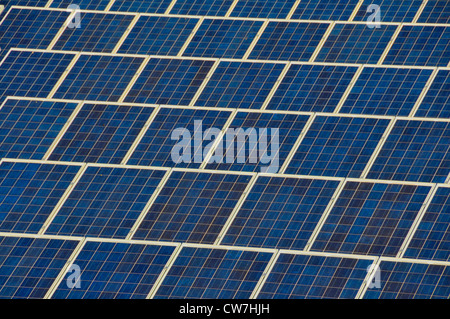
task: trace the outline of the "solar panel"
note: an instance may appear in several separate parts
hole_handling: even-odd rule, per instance
[[[419,23],[437,23],[448,24],[450,20],[450,8],[449,4],[447,0],[428,0],[418,20]]]
[[[292,19],[313,20],[343,20],[348,21],[357,4],[358,4],[358,0],[301,0],[293,14]]]
[[[253,187],[233,221],[228,231],[221,242],[222,245],[301,250],[304,249],[308,241],[338,186],[340,181],[303,179],[260,176]]]
[[[379,8],[380,20],[383,22],[412,22],[417,12],[421,6],[423,2],[422,0],[378,0],[375,2],[372,0],[365,0],[357,12],[353,21],[366,21],[371,20],[371,16],[375,13],[375,9],[370,5],[376,4]]]
[[[61,161],[92,162],[116,164],[120,164],[123,159],[148,120],[154,109],[147,107],[137,107],[99,104],[85,104],[77,116],[73,121],[61,139],[49,158],[51,160]]]
[[[235,0],[177,0],[169,14],[195,15],[204,16],[225,16],[234,1]]]
[[[436,76],[426,94],[415,115],[415,116],[420,117],[426,117],[443,118],[450,119],[450,70],[439,70]]]
[[[430,190],[429,186],[424,186],[378,183],[360,182],[347,182],[335,203],[311,248],[314,251],[319,251],[345,253],[364,255],[391,256],[396,256]]]
[[[89,0],[77,0],[76,3],[80,8],[82,10],[105,10],[110,0],[98,0],[94,2]],[[50,5],[50,8],[67,8],[72,4],[74,4],[72,0],[53,0]]]
[[[110,10],[111,11],[139,12],[142,13],[165,13],[172,1],[173,0],[135,0],[131,1],[127,0],[115,0]]]
[[[159,299],[191,298],[200,299],[248,299],[252,293],[259,279],[263,273],[273,253],[250,251],[246,251],[222,249],[213,249],[189,247],[184,247],[177,258],[164,279],[154,298]]]
[[[294,5],[297,0],[287,0],[283,1],[269,0],[239,0],[231,13],[231,17],[242,17],[265,18],[272,18],[285,19]]]
[[[0,109],[0,158],[42,159],[63,127],[66,123],[78,104],[74,103],[12,99],[8,99]]]

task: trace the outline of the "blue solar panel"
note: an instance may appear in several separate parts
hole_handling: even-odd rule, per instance
[[[364,295],[364,299],[448,299],[450,292],[450,267],[442,265],[423,264],[406,262],[382,261],[380,265],[381,283],[381,288],[376,288],[368,289]]]
[[[306,134],[285,173],[292,174],[345,177],[360,177],[373,152],[376,148],[389,123],[390,120],[370,118],[330,117],[318,116],[314,121],[311,127]]]
[[[198,19],[176,17],[150,16],[141,16],[123,43],[118,51],[119,53],[134,54],[144,54],[167,55],[176,56],[181,49],[197,23]]]
[[[427,209],[404,255],[405,258],[440,260],[445,261],[450,261],[450,188],[440,187],[437,191]]]
[[[70,240],[59,240],[38,238],[0,237],[0,299],[13,298],[42,299],[68,260],[73,251],[79,242]]]
[[[338,181],[315,180],[277,177],[259,177],[246,199],[221,243],[225,245],[301,250],[304,248],[339,184]]]
[[[75,4],[79,6],[81,10],[105,10],[110,1],[111,0],[98,0],[94,1],[90,0],[76,0],[75,2],[72,0],[53,0],[50,6],[50,8],[66,8],[73,4]]]
[[[210,249],[202,248],[184,247],[166,276],[155,296],[156,299],[168,298],[172,299],[181,298],[208,299],[248,299],[251,295],[259,279],[263,273],[273,253],[219,249]]]
[[[396,256],[431,188],[423,186],[392,184],[357,182],[347,182],[329,214],[312,247],[313,251],[320,251],[368,255]]]
[[[152,13],[165,13],[172,1],[173,0],[135,0],[131,1],[127,0],[115,0],[110,10],[111,11],[125,11],[129,12]]]
[[[418,20],[419,23],[437,23],[448,24],[450,21],[450,6],[448,0],[428,0]]]
[[[228,11],[234,0],[177,0],[174,6],[169,14],[195,15],[206,16],[224,16]]]
[[[335,108],[339,103],[348,86],[357,70],[357,67],[339,66],[305,65],[291,65],[289,69],[278,88],[275,92],[266,109],[295,111],[318,112],[333,112]]]
[[[141,213],[164,175],[166,171],[159,171],[138,169],[98,167],[88,167],[86,171],[47,229],[46,234],[59,235],[118,238],[125,238]]]
[[[375,179],[389,179],[409,181],[444,183],[450,171],[450,123],[442,122],[398,120],[382,148],[373,165],[368,175],[368,178]]]
[[[413,108],[416,102],[427,82],[433,70],[394,68],[383,68],[365,67],[362,72],[344,103],[340,111],[342,113],[402,116],[408,116]]]
[[[232,112],[227,112],[187,109],[165,108],[161,108],[159,112],[149,127],[144,136],[136,148],[127,164],[136,165],[175,167],[184,167],[199,168],[207,152],[206,148],[211,142],[212,136],[208,137],[205,132],[213,127],[221,130],[224,125],[230,116]],[[184,129],[190,132],[188,137],[191,138],[188,145],[188,151],[182,153],[174,151],[183,135],[183,134],[171,136],[178,129]],[[172,157],[173,150],[180,159]],[[201,121],[201,125],[196,126],[196,121]],[[202,148],[197,148],[195,143],[199,143]]]
[[[318,62],[357,63],[377,64],[377,63],[392,37],[397,27],[393,25],[381,25],[380,28],[369,28],[364,24],[349,24],[337,23],[334,27],[319,53],[315,61]]]
[[[228,219],[250,180],[251,176],[240,175],[185,172],[174,171],[171,175],[136,232],[134,239],[199,243],[206,244],[213,244]]]
[[[371,260],[334,257],[329,257],[309,255],[302,255],[280,254],[262,289],[258,295],[258,299],[326,299],[331,298],[354,299],[356,296],[367,274],[367,268],[374,262]]]
[[[404,25],[401,30],[385,59],[383,63],[386,64],[432,66],[446,66],[450,61],[450,28],[442,26],[418,26]]]
[[[0,158],[42,159],[69,118],[77,105],[76,103],[55,102],[45,101],[19,100],[8,99],[0,110]]]
[[[86,104],[82,109],[67,130],[51,155],[49,159],[54,160],[82,162],[94,162],[116,164],[120,164],[147,121],[154,109],[147,107],[137,107],[110,105],[94,104]]]
[[[274,85],[277,81],[285,65],[283,64],[259,63],[233,62],[221,62],[204,89],[195,104],[197,106],[221,107],[230,108],[249,108],[258,109],[262,106]]]
[[[415,115],[415,116],[420,117],[450,118],[450,70],[439,70],[434,80],[426,94],[424,98]]]
[[[276,60],[307,61],[310,59],[326,31],[329,25],[326,23],[308,23],[286,22],[270,22],[262,34],[249,57],[251,59]]]
[[[416,14],[423,2],[423,0],[379,0],[375,1],[371,0],[364,0],[353,21],[366,21],[375,22],[370,17],[374,14],[375,10],[371,8],[368,10],[371,5],[375,5],[379,6],[380,22],[412,22]]]
[[[166,246],[147,245],[105,242],[101,243],[97,242],[87,242],[73,263],[77,265],[83,270],[79,282],[80,287],[68,288],[65,277],[61,283],[53,295],[52,299],[145,299],[174,251],[174,247]],[[70,276],[69,272],[66,277]]]
[[[358,0],[301,0],[291,19],[314,20],[348,20],[356,7]]]
[[[193,38],[192,39],[183,54],[184,56],[201,57],[234,58],[243,58],[247,50],[259,31],[263,23],[262,21],[239,20],[205,19]]]
[[[283,19],[287,18],[289,13],[296,1],[297,0],[287,0],[283,1],[271,0],[242,0],[238,1],[231,14],[232,17],[242,17],[265,18],[274,18]]]

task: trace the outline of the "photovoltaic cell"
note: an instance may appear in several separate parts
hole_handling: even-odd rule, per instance
[[[208,244],[213,244],[228,219],[250,180],[252,176],[225,174],[219,174],[184,172],[173,172],[136,232],[134,239],[165,241],[186,242]]]
[[[188,247],[184,247],[166,276],[155,296],[155,299],[169,298],[170,299],[184,298],[205,299],[248,299],[251,295],[259,279],[263,273],[273,253],[262,252],[219,249],[212,249]]]
[[[81,55],[55,94],[53,98],[85,100],[108,101],[118,101],[121,96],[144,60],[143,58],[112,56],[88,55]]]
[[[448,24],[450,21],[450,6],[448,0],[428,0],[418,20],[418,23],[437,23]]]
[[[265,18],[274,18],[283,19],[287,18],[289,13],[296,1],[297,0],[287,0],[283,1],[269,0],[242,0],[237,2],[237,3],[231,14],[231,17],[242,17]]]
[[[262,34],[249,57],[251,59],[274,60],[307,61],[310,59],[326,31],[329,25],[328,23],[308,23],[286,22],[270,22]]]
[[[348,86],[357,70],[357,67],[339,66],[305,65],[291,65],[278,88],[275,92],[266,109],[294,111],[319,112],[333,112],[335,108],[339,103]]]
[[[51,155],[49,159],[57,161],[92,162],[115,164],[120,164],[152,113],[154,109],[147,107],[138,107],[111,105],[94,104],[86,104],[74,120],[67,130]]]
[[[78,242],[70,240],[59,240],[38,238],[0,237],[0,299],[41,299],[43,298],[77,246]]]
[[[369,7],[372,5],[377,5],[379,8],[380,22],[412,22],[419,9],[423,2],[422,0],[379,0],[375,1],[371,0],[364,0],[353,21],[364,21],[377,22],[372,18],[376,11],[376,7]]]
[[[366,114],[375,115],[408,116],[413,108],[416,102],[427,82],[433,70],[397,68],[383,68],[365,67],[357,80],[348,97],[341,108],[340,113]]]
[[[131,1],[127,0],[115,0],[115,1],[110,10],[111,11],[139,12],[142,13],[165,13],[172,1],[173,0],[135,0]]]
[[[349,24],[337,23],[334,27],[314,62],[360,63],[373,64],[377,64],[394,33],[397,27],[394,25],[383,25],[379,28],[369,28],[364,24]]]
[[[63,9],[67,8],[72,4],[74,4],[78,5],[79,6],[81,10],[97,10],[101,11],[105,10],[110,1],[111,0],[99,0],[95,1],[87,0],[77,0],[75,4],[73,0],[53,0],[50,6],[50,8],[63,8]]]
[[[415,116],[419,117],[450,118],[450,70],[439,70],[424,98],[415,115]]]
[[[169,55],[176,56],[181,49],[197,23],[198,19],[176,17],[152,16],[141,16],[123,43],[118,51],[119,53],[134,54],[142,54]]]
[[[298,5],[291,19],[314,20],[342,20],[347,21],[356,7],[358,0],[302,0]]]
[[[170,14],[192,15],[209,16],[225,16],[229,9],[231,4],[235,1],[231,0],[177,0],[174,6],[170,12]]]
[[[450,188],[439,187],[427,209],[404,255],[405,258],[450,261]]]
[[[75,287],[71,289],[67,287],[66,282],[69,278],[70,273],[67,274],[53,295],[52,299],[145,299],[174,251],[174,247],[164,246],[118,243],[102,242],[87,242],[73,263],[77,265],[82,269],[82,275],[80,279],[80,288]]]
[[[335,257],[330,257],[306,255],[280,254],[272,270],[258,295],[258,299],[328,299],[332,298],[351,299],[355,298],[367,274],[367,269],[373,262],[372,260]]]
[[[199,168],[207,151],[206,148],[216,136],[208,136],[206,131],[213,128],[222,129],[232,112],[169,108],[161,108],[149,127],[141,141],[140,141],[127,164],[136,165]],[[184,138],[184,134],[190,139],[186,145],[188,150],[178,151],[176,149],[178,144],[183,142],[179,140]],[[195,146],[197,142],[200,147]],[[177,155],[174,158],[172,154]]]
[[[329,214],[314,243],[311,250],[318,251],[395,257],[399,250],[428,194],[430,187],[426,186],[357,182],[347,182]]]
[[[338,181],[315,180],[277,177],[266,177],[260,176],[256,182],[246,199],[221,243],[222,245],[243,246],[284,249],[303,250],[339,184]]]
[[[221,107],[230,108],[247,108],[258,109],[262,106],[285,66],[284,64],[261,63],[233,62],[221,62],[204,89],[195,104],[197,106]]]
[[[166,171],[160,171],[137,169],[101,167],[88,167],[83,175],[47,229],[46,234],[57,235],[80,236],[115,238],[125,238],[141,213],[164,175]]]
[[[376,148],[389,123],[390,120],[369,118],[331,117],[317,116],[311,127],[306,134],[297,151],[290,163],[286,171],[287,174],[311,175],[323,176],[350,177],[360,177],[373,152]]]
[[[380,265],[381,283],[381,288],[368,289],[364,295],[364,299],[448,299],[450,292],[450,266],[426,264],[404,262],[382,261]]]
[[[77,105],[76,103],[42,101],[20,100],[8,99],[0,110],[0,158],[42,159],[53,142],[71,115]]]
[[[450,123],[446,122],[420,121],[398,120],[382,148],[373,165],[367,177],[370,179],[390,179],[406,181],[444,183],[450,171]]]

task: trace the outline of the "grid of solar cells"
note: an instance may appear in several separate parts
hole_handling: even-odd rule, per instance
[[[419,117],[450,118],[450,70],[439,70],[416,113],[415,116]]]
[[[231,17],[243,17],[266,18],[272,18],[285,19],[288,15],[296,1],[297,0],[287,0],[283,1],[269,0],[239,0],[231,13]]]
[[[357,182],[347,182],[332,209],[312,246],[312,251],[321,251],[367,255],[390,256],[395,257],[399,250],[428,194],[430,187],[425,186]]]
[[[65,54],[45,52],[15,51],[11,51],[2,62],[0,66],[0,101],[2,101],[8,96],[20,96],[46,98],[51,91],[70,63],[74,56],[73,54]]]
[[[118,101],[144,60],[143,58],[112,56],[90,55],[81,55],[56,92],[53,98],[85,100],[108,101]]]
[[[450,27],[438,26],[418,26],[404,25],[387,55],[383,63],[386,64],[406,65],[427,66],[446,66],[450,61]]]
[[[247,50],[259,31],[263,23],[262,21],[239,20],[223,19],[205,19],[188,45],[183,55],[185,56],[198,57],[234,58],[243,58]]]
[[[294,12],[291,19],[314,20],[348,20],[356,7],[358,0],[301,0]]]
[[[152,113],[154,109],[147,107],[138,107],[111,105],[95,104],[86,104],[71,124],[50,156],[49,160],[83,162],[94,162],[114,164],[120,164]]]
[[[249,112],[238,112],[235,118],[206,166],[207,169],[229,170],[236,171],[257,171],[271,173],[277,173],[284,162],[301,133],[309,117],[304,115],[263,113]]]
[[[127,164],[154,166],[199,168],[207,151],[206,149],[213,137],[208,135],[206,131],[215,128],[221,130],[230,116],[232,112],[188,109],[165,108],[161,108],[147,130],[144,136],[137,146],[130,158]],[[179,146],[181,150],[175,150]]]
[[[439,23],[448,24],[450,21],[450,6],[447,0],[428,0],[418,20],[419,23]]]
[[[213,244],[228,219],[250,180],[251,176],[240,175],[182,172],[174,171],[153,204],[136,232],[134,239],[199,243],[206,244]]]
[[[315,60],[317,62],[359,63],[376,64],[381,57],[384,51],[392,37],[397,27],[393,25],[381,25],[380,28],[368,28],[366,24],[349,24],[337,23],[334,27]]]
[[[210,299],[248,299],[251,295],[259,279],[263,273],[273,253],[219,249],[213,249],[184,247],[177,258],[164,279],[154,298],[159,299],[168,298],[172,299],[181,298]]]
[[[304,249],[310,237],[339,184],[339,181],[316,180],[274,177],[259,177],[236,216],[221,243],[223,245],[259,247],[266,248],[289,249],[300,250]]]
[[[63,9],[67,8],[72,4],[74,4],[78,5],[79,6],[81,10],[98,10],[102,11],[105,10],[110,1],[111,0],[98,0],[94,1],[90,0],[76,0],[75,4],[73,0],[53,0],[50,6],[50,8],[63,8]]]
[[[272,270],[258,295],[258,299],[326,299],[331,298],[354,299],[356,296],[367,274],[367,269],[373,262],[372,260],[335,257],[330,257],[307,255],[280,254]]]
[[[38,238],[0,237],[0,298],[42,299],[68,260],[73,251],[79,242],[70,240],[59,240]]]
[[[448,299],[450,292],[450,266],[402,262],[382,261],[380,265],[381,279],[381,288],[368,289],[364,295],[364,299]]]
[[[177,0],[169,14],[195,15],[206,16],[225,16],[234,1],[232,0]]]
[[[60,235],[117,238],[125,238],[141,213],[164,175],[166,171],[99,167],[88,167],[83,175],[47,229],[45,234]]]
[[[8,99],[0,110],[0,158],[42,159],[69,118],[77,105],[76,103],[55,102],[45,101],[17,100]]]
[[[333,117],[319,116],[315,118],[311,127],[306,134],[294,156],[288,166],[286,173],[291,174],[345,177],[360,177],[372,154],[376,148],[386,129],[390,120],[369,118]]]
[[[357,67],[341,66],[301,65],[291,65],[288,71],[268,104],[267,109],[278,110],[315,112],[333,112],[335,108],[339,103],[348,86],[357,70]]]
[[[131,1],[127,0],[115,0],[110,10],[111,11],[139,12],[142,13],[165,13],[172,1],[173,0],[135,0]]]
[[[207,83],[204,89],[195,104],[197,106],[203,106],[233,108],[247,108],[258,109],[262,106],[278,79],[285,66],[284,64],[261,63],[233,62],[221,62],[212,76]]]
[[[442,187],[438,188],[421,221],[404,255],[405,258],[440,260],[445,261],[450,261],[450,188]]]
[[[48,47],[58,31],[62,28],[64,23],[69,16],[68,12],[44,10],[18,9],[12,9],[6,16],[0,26],[0,45],[1,49],[0,54],[0,60],[8,52],[10,48],[22,48],[45,49]]]
[[[75,287],[71,289],[67,287],[66,279],[70,273],[68,273],[51,298],[56,299],[145,299],[174,251],[174,247],[170,246],[164,246],[118,243],[102,242],[87,242],[73,263],[77,265],[83,270],[80,280],[80,288]]]
[[[138,78],[125,99],[125,102],[161,104],[180,105],[189,105],[190,100],[192,99],[208,73],[214,62],[212,61],[173,59],[155,59],[150,60]]]
[[[198,22],[198,19],[176,17],[152,16],[141,16],[123,43],[118,51],[119,53],[134,54],[177,55]]]
[[[444,183],[450,172],[450,122],[416,121],[398,120],[394,126],[375,161],[367,177],[370,179],[382,179],[387,180],[392,179],[406,181]]]
[[[374,4],[379,6],[380,22],[412,22],[419,9],[423,2],[423,0],[379,0],[375,1],[371,0],[364,0],[353,21],[368,21],[375,22],[372,18],[377,11],[376,7],[369,7]]]
[[[329,25],[328,23],[308,23],[286,22],[269,22],[269,23],[253,49],[249,57],[251,59],[274,60],[307,61],[310,59],[326,31]]]
[[[428,80],[433,70],[425,69],[383,68],[365,67],[358,78],[349,95],[341,108],[340,113],[345,113],[379,115],[406,116],[409,115]]]
[[[90,52],[101,52],[110,53],[114,49],[133,19],[135,15],[126,15],[83,12],[80,15],[80,28],[66,28],[52,49],[57,50],[64,50]]]

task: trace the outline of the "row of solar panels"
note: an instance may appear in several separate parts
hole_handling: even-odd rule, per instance
[[[282,1],[270,0],[175,0],[136,0],[132,1],[122,0],[101,0],[97,1],[83,0],[76,0],[76,4],[83,10],[117,11],[147,13],[166,13],[184,15],[215,16],[246,17],[276,19],[329,20],[340,20],[367,21],[374,12],[370,6],[375,2],[371,0],[363,0],[361,6],[359,0],[286,0]],[[448,23],[450,15],[449,7],[446,0],[377,0],[376,4],[381,8],[380,15],[381,19],[386,22],[411,22],[415,19],[417,12],[421,12],[417,19],[418,23]],[[4,0],[2,4],[10,5],[58,8],[66,8],[75,1],[71,0],[20,0],[8,1]],[[356,9],[355,16],[351,15]]]

